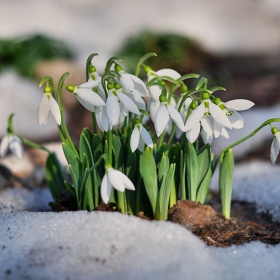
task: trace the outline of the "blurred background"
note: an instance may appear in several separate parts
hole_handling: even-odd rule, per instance
[[[133,66],[142,55],[149,52],[156,52],[158,57],[149,59],[150,66],[155,70],[166,67],[173,68],[182,74],[189,73],[197,73],[209,79],[209,86],[221,85],[228,90],[219,94],[223,101],[239,98],[251,99],[257,105],[249,112],[244,112],[245,125],[243,129],[234,132],[229,140],[219,139],[213,143],[216,152],[254,129],[266,119],[280,116],[280,0],[274,0],[140,0],[118,0],[114,1],[102,0],[0,0],[0,138],[6,133],[8,115],[15,112],[14,127],[18,133],[35,141],[44,142],[58,140],[58,132],[54,121],[51,117],[47,124],[41,127],[37,123],[37,110],[44,91],[38,87],[39,80],[46,75],[52,76],[56,84],[61,75],[68,71],[73,75],[66,82],[78,85],[85,82],[85,62],[90,53],[99,53],[98,57],[94,58],[94,64],[102,75],[107,59],[116,55],[120,57],[127,72],[134,72]],[[82,128],[90,125],[90,116],[69,92],[63,95],[70,132],[77,138]],[[269,159],[269,151],[272,139],[270,128],[265,128],[258,137],[245,143],[235,150],[236,157],[241,159],[245,156]]]

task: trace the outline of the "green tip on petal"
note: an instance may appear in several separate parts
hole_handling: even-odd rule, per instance
[[[202,99],[205,100],[210,98],[210,94],[206,92],[203,92],[201,95]]]
[[[195,110],[198,106],[196,103],[196,102],[193,101],[190,106],[192,110]]]
[[[119,83],[115,83],[114,86],[114,88],[118,90],[121,89],[121,85]]]
[[[89,69],[89,73],[92,73],[96,72],[96,67],[92,65],[90,65]]]
[[[66,85],[66,88],[68,91],[73,93],[75,88],[75,86],[71,84],[67,84],[69,85]]]
[[[181,93],[186,93],[188,91],[188,87],[184,84],[182,84],[181,87]]]
[[[161,94],[159,97],[159,101],[162,102],[166,102],[167,100],[166,96],[164,95],[166,94]]]
[[[115,67],[115,71],[119,72],[123,70],[123,68],[118,64],[116,64]]]
[[[215,103],[213,104],[219,105],[221,103],[221,99],[217,97],[216,97],[213,102]]]
[[[50,86],[46,86],[44,89],[44,93],[51,93],[51,91],[52,91]]]
[[[272,127],[271,131],[273,135],[274,134],[275,135],[279,130],[275,127]]]

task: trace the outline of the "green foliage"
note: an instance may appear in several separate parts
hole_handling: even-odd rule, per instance
[[[66,58],[68,59],[73,57],[73,53],[68,46],[64,43],[58,40],[53,39],[43,35],[31,35],[33,36],[11,39],[0,39],[0,71],[8,67],[13,67],[17,69],[21,75],[31,78],[34,78],[34,72],[36,63],[42,60],[50,60],[56,58]]]

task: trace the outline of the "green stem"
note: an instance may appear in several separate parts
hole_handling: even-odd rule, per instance
[[[227,147],[221,151],[220,156],[220,162],[224,161],[223,160],[223,157],[225,153],[226,152],[230,149],[236,146],[245,141],[253,136],[258,132],[264,127],[267,125],[270,125],[270,123],[275,122],[280,122],[280,118],[273,118],[266,121],[258,127],[252,132],[246,136],[235,142]]]
[[[107,134],[108,136],[108,159],[111,166],[112,166],[112,151],[113,147],[112,142],[112,132],[110,129]]]
[[[19,134],[16,134],[21,140],[23,143],[31,147],[43,150],[49,153],[50,155],[51,151],[50,150],[41,145],[27,139],[18,135]]]
[[[96,119],[95,113],[91,113],[93,128],[93,130],[94,134],[98,134],[97,124]]]

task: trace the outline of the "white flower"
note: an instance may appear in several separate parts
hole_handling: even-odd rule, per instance
[[[145,129],[141,123],[136,123],[132,132],[130,142],[130,146],[133,153],[137,148],[142,152],[144,151],[144,144],[145,144],[151,148],[153,148],[153,144],[152,139],[150,135],[146,129]]]
[[[170,118],[174,121],[178,128],[184,131],[184,124],[181,116],[177,109],[166,103],[166,101],[161,103],[155,115],[155,121],[154,123],[157,136],[161,135],[165,129],[168,123]]]
[[[57,124],[57,125],[61,125],[61,116],[59,107],[56,101],[50,92],[45,92],[41,101],[39,105],[38,112],[38,121],[39,125],[45,124],[48,120],[50,111],[53,116]],[[50,91],[49,87],[47,86],[44,91]]]
[[[148,83],[150,81],[157,76],[165,76],[173,78],[175,80],[176,80],[182,76],[176,71],[175,70],[166,68],[167,69],[162,69],[156,72],[152,70],[148,71],[147,75],[148,79]],[[149,89],[151,96],[154,100],[158,100],[159,97],[161,93],[161,89],[157,86],[151,86]],[[164,81],[164,78],[163,79]]]
[[[119,122],[120,115],[121,111],[124,116],[129,112],[132,112],[133,114],[140,115],[140,112],[136,104],[128,96],[119,89],[109,89],[108,92],[108,96],[106,104],[106,111],[109,122],[112,126],[113,126],[119,123]]]
[[[92,80],[77,87],[76,87],[72,85],[67,85],[66,88],[68,91],[73,92],[80,103],[87,109],[92,112],[95,112],[95,107],[101,107],[106,105],[104,101],[99,94],[98,94],[91,89],[94,87],[98,87],[99,82],[94,80]]]
[[[101,197],[104,202],[104,203],[108,203],[110,196],[112,188],[112,187],[121,192],[124,192],[126,188],[127,189],[131,190],[135,190],[135,188],[133,184],[129,178],[126,175],[119,171],[111,167],[106,170],[106,172],[101,183]]]
[[[275,165],[276,160],[278,156],[280,148],[280,133],[277,128],[273,127],[272,130],[273,135],[274,133],[274,138],[272,142],[270,153],[271,160],[273,165]]]
[[[0,153],[1,157],[4,157],[7,153],[8,149],[18,158],[23,158],[24,152],[22,142],[20,138],[16,135],[11,133],[7,133],[3,138],[0,145]]]

